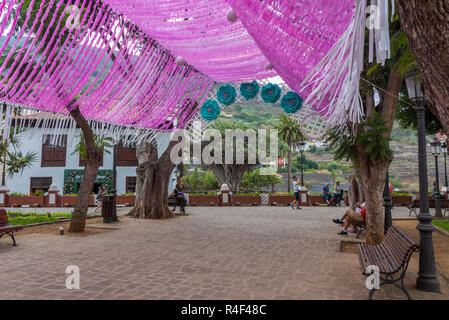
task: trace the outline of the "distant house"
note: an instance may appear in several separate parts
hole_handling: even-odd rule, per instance
[[[74,133],[68,129],[58,129],[58,137],[48,134],[49,130],[36,127],[31,123],[30,128],[21,133],[22,145],[20,149],[23,153],[36,152],[38,161],[34,162],[31,168],[25,169],[22,175],[16,175],[7,179],[7,188],[12,192],[31,194],[38,190],[48,191],[50,185],[55,184],[63,194],[77,194],[80,185],[86,161],[79,153],[73,154],[80,137],[80,129],[76,128]],[[136,168],[138,164],[135,147],[125,147],[117,145],[116,157],[117,183],[116,181],[117,194],[136,193]],[[112,187],[113,165],[113,148],[109,148],[110,153],[104,153],[101,162],[97,178],[92,192],[96,193],[102,184]],[[158,145],[165,149],[169,139],[168,135],[157,138]],[[16,118],[16,122],[21,121],[32,121],[36,119],[36,114],[20,118]],[[169,191],[173,188],[174,176],[172,176]],[[73,137],[71,142],[69,137]]]

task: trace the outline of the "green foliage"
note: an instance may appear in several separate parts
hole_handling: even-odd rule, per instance
[[[109,149],[113,147],[112,143],[113,139],[110,137],[98,137],[95,133],[94,136],[94,143],[97,148],[103,153],[110,154],[111,152]],[[87,152],[86,150],[84,134],[81,131],[80,135],[80,139],[74,150],[71,154],[80,154],[81,157],[85,159],[87,158]]]
[[[259,190],[264,187],[269,187],[269,186],[273,187],[278,184],[282,183],[284,181],[277,175],[260,175],[260,169],[256,169],[245,173],[242,180],[241,185],[244,189],[251,190]]]
[[[325,139],[329,146],[328,149],[334,152],[334,158],[336,161],[340,161],[344,160],[352,162],[355,159],[357,152],[355,144],[355,139],[350,130],[342,131],[338,128],[334,127],[329,129],[325,137]]]
[[[318,170],[319,166],[318,163],[312,160],[308,159],[307,158],[304,154],[303,157],[303,159],[304,171],[313,170]],[[301,168],[301,155],[299,158],[295,159],[294,160],[295,164],[294,167],[298,169],[298,173]]]
[[[302,133],[298,124],[297,125],[294,121],[284,114],[279,115],[279,122],[276,128],[278,132],[279,139],[285,142],[290,148],[299,144],[299,142],[305,140],[305,138]]]
[[[203,181],[204,181],[204,185],[207,189],[211,189],[214,190],[219,188],[219,184],[215,176],[212,171],[208,171],[205,175]]]
[[[392,192],[392,196],[398,197],[405,196],[411,196],[411,194],[409,193],[404,193]]]
[[[260,196],[260,193],[258,192],[253,192],[251,193],[237,193],[234,195],[239,196]]]
[[[24,193],[13,192],[8,195],[11,197],[25,196],[29,196],[28,195]]]
[[[399,102],[395,117],[396,121],[402,128],[406,129],[410,129],[417,132],[417,117],[415,108],[410,104],[406,91],[407,90],[403,90],[402,95],[402,100],[405,100]],[[425,127],[427,134],[433,134],[442,128],[441,122],[439,120],[428,108],[425,108]]]
[[[308,150],[308,151],[312,153],[316,153],[318,150],[318,149],[315,145],[311,145]]]
[[[52,214],[33,212],[7,212],[9,220],[12,225],[26,225],[38,223],[55,221],[59,218],[72,219],[72,213],[50,213]],[[88,216],[92,216],[89,213]]]
[[[372,112],[365,120],[358,125],[358,136],[354,137],[352,130],[343,130],[339,128],[331,128],[326,135],[326,141],[329,145],[329,148],[334,151],[334,158],[336,161],[340,161],[344,160],[353,162],[357,154],[356,144],[363,146],[363,151],[368,154],[371,161],[383,160],[392,155],[392,152],[389,146],[389,140],[384,136],[388,130],[382,117],[376,112]]]
[[[333,171],[340,170],[342,166],[343,165],[341,165],[337,162],[335,161],[333,161],[328,164],[328,169],[329,171]]]
[[[388,130],[385,126],[385,122],[381,116],[376,112],[372,112],[366,119],[366,120],[359,125],[360,132],[356,140],[358,144],[364,146],[364,152],[369,154],[369,159],[372,161],[383,160],[387,158],[391,153],[389,146],[389,139],[385,138],[385,134]]]
[[[43,196],[45,195],[45,191],[43,190],[36,190],[30,195],[35,196]]]
[[[0,140],[0,160],[2,163],[6,163],[8,175],[11,177],[16,174],[23,174],[24,170],[31,168],[33,163],[37,161],[38,157],[36,152],[28,152],[24,154],[19,150],[23,146],[21,133],[25,131],[25,129],[19,131],[19,128],[12,127],[10,129],[9,136],[4,140]]]
[[[433,224],[436,226],[441,228],[449,232],[449,223],[446,219],[446,221],[437,220],[433,220],[432,223]]]
[[[192,174],[185,175],[182,179],[184,186],[184,188],[192,190],[199,190],[203,189],[210,190],[219,190],[219,184],[212,171],[202,172],[195,168]]]
[[[390,177],[389,179],[390,183],[395,187],[393,188],[402,188],[404,187],[400,180],[398,178]]]

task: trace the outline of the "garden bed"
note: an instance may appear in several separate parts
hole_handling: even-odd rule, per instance
[[[14,207],[18,207],[26,205],[28,205],[32,207],[40,207],[44,206],[45,201],[45,197],[43,196],[30,196],[25,195],[21,196],[8,196],[8,205]]]
[[[30,225],[39,224],[53,222],[71,220],[72,216],[72,213],[48,213],[26,212],[13,212],[11,211],[7,213],[9,218],[10,224],[15,225],[25,225],[23,226]],[[88,219],[89,218],[93,217],[92,213],[87,215]]]
[[[215,195],[189,195],[189,201],[188,205],[191,206],[218,206],[219,202],[219,197]]]
[[[274,205],[288,205],[296,198],[292,195],[270,195],[269,198],[269,205],[273,206]]]
[[[393,206],[408,206],[412,204],[412,197],[411,195],[403,196],[394,196],[393,194],[392,198],[392,202]]]
[[[59,206],[70,207],[74,207],[76,203],[77,200],[77,196],[75,195],[64,195],[60,197],[60,201]],[[89,206],[95,206],[95,196],[91,195],[89,201]]]
[[[120,195],[116,197],[116,204],[118,205],[122,205],[133,206],[135,202],[135,196],[133,195]]]
[[[232,195],[231,200],[232,198],[232,204],[237,206],[240,205],[250,205],[257,206],[261,205],[261,199],[260,195]]]

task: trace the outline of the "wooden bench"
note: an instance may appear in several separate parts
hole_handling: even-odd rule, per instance
[[[410,259],[413,253],[419,251],[419,246],[408,236],[397,227],[391,226],[388,230],[383,242],[378,245],[369,245],[365,243],[358,244],[358,254],[359,260],[362,270],[362,274],[368,277],[373,273],[367,273],[367,267],[372,266],[378,266],[380,275],[380,286],[387,284],[392,284],[402,290],[409,300],[412,299],[404,285],[404,280]],[[377,288],[370,289],[368,298],[371,300]],[[401,285],[396,284],[399,280]]]
[[[14,236],[14,232],[15,232],[20,230],[24,228],[21,226],[14,226],[9,223],[9,221],[7,213],[5,209],[0,209],[0,239],[4,234],[8,235],[12,238],[13,242],[13,246],[16,246],[16,242]]]
[[[416,200],[413,200],[411,205],[407,207],[409,210],[409,216],[411,216],[412,211],[416,217],[418,216],[417,209],[421,207],[420,206],[419,200],[415,199]],[[449,200],[440,200],[441,209],[443,210],[443,215],[444,215],[448,214],[449,210]],[[429,199],[429,208],[434,209],[436,208],[436,200],[434,199]]]

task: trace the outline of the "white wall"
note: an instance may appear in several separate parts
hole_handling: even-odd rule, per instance
[[[30,193],[30,177],[51,177],[54,184],[62,191],[64,184],[64,171],[67,169],[84,169],[79,164],[79,154],[72,155],[79,138],[79,128],[71,144],[69,138],[66,155],[66,167],[41,167],[42,147],[42,142],[43,130],[39,129],[29,129],[21,134],[23,146],[19,150],[24,154],[30,151],[37,153],[37,160],[30,169],[25,169],[22,175],[18,174],[11,178],[7,176],[7,187],[11,192]],[[136,177],[136,167],[127,167],[117,166],[117,194],[121,194],[126,193],[126,177]],[[159,149],[159,156],[166,150],[169,140],[169,134],[165,134],[157,138]],[[110,154],[104,154],[103,165],[100,169],[108,169],[112,170],[113,166],[113,151],[111,147]],[[174,187],[174,176],[172,176],[171,183],[169,187],[169,193]],[[65,132],[61,131],[63,133],[68,133],[67,129]]]

